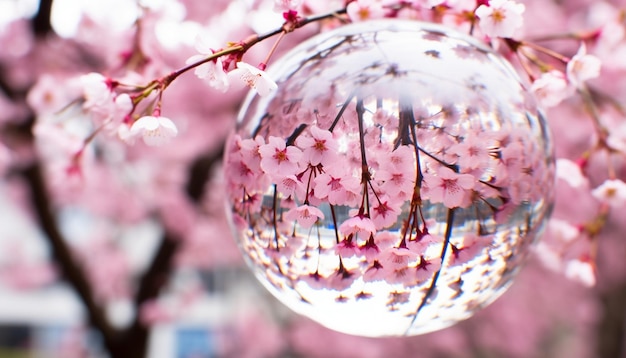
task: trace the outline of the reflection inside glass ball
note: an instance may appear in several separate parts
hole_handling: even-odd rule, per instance
[[[346,333],[368,336],[415,335],[443,328],[467,318],[499,296],[509,284],[550,213],[554,171],[551,145],[545,124],[533,101],[509,64],[491,50],[458,33],[440,27],[413,22],[385,21],[346,26],[306,41],[275,64],[269,72],[278,83],[278,90],[270,97],[249,96],[240,118],[239,126],[226,147],[225,166],[230,213],[241,250],[257,277],[285,305],[328,327]]]

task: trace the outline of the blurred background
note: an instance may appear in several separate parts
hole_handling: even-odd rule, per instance
[[[165,93],[163,113],[176,122],[181,133],[168,148],[128,147],[115,138],[101,136],[78,168],[72,167],[72,154],[93,130],[93,122],[76,101],[80,96],[79,76],[93,71],[141,84],[183,66],[186,60],[199,52],[198,35],[211,49],[280,27],[284,20],[270,0],[141,0],[0,0],[0,276],[0,357],[138,357],[142,355],[153,358],[258,357],[626,357],[626,216],[619,210],[611,211],[594,246],[597,284],[590,286],[545,266],[534,253],[511,288],[502,297],[467,321],[438,332],[407,338],[361,338],[333,332],[286,309],[263,289],[243,263],[225,218],[220,161],[224,137],[232,129],[244,92],[235,90],[222,95],[189,73],[176,81]],[[624,2],[529,0],[526,4],[524,36],[534,37],[593,29],[615,20],[624,32]],[[589,146],[590,125],[578,102],[570,101],[548,111],[558,156],[577,160]],[[595,206],[587,192],[558,183],[555,217],[584,224],[592,222]],[[594,83],[623,102],[626,97],[626,79],[623,56]],[[309,0],[300,5],[303,15],[344,8],[344,1]],[[317,25],[297,30],[279,47],[277,55],[321,29]],[[250,64],[260,62],[273,43],[268,40],[246,54]],[[588,172],[592,187],[601,182],[598,175],[608,164],[600,162]],[[549,43],[552,47],[570,55],[576,52],[577,43]],[[619,177],[626,177],[622,162],[615,165]],[[616,43],[625,44],[624,36],[615,31]]]

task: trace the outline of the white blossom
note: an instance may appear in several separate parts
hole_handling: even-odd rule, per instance
[[[514,1],[510,0],[491,0],[488,6],[483,4],[478,7],[475,12],[476,16],[480,19],[479,25],[482,31],[487,35],[491,37],[499,37],[508,38],[512,37],[516,30],[522,27],[523,23],[523,19],[522,15],[525,10],[525,6]]]
[[[159,146],[166,143],[178,134],[177,128],[171,120],[165,117],[159,116],[144,116],[134,122],[130,128],[130,132],[131,136],[141,135],[145,144],[151,146]]]
[[[576,87],[580,87],[586,81],[590,79],[596,78],[600,75],[601,63],[600,59],[593,55],[587,54],[586,47],[583,42],[576,54],[568,63],[566,70],[568,80]]]
[[[261,96],[267,96],[277,89],[277,85],[266,72],[245,62],[237,62],[237,68],[229,73],[229,75],[237,77],[249,87],[257,92]]]

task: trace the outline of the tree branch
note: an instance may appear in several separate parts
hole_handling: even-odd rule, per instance
[[[38,13],[34,17],[31,22],[31,26],[33,31],[35,35],[39,37],[43,37],[52,31],[51,20],[51,12],[53,0],[40,0]]]
[[[190,200],[197,204],[202,197],[212,169],[222,158],[224,153],[224,141],[217,146],[218,149],[198,157],[191,165],[189,171],[189,176],[186,187],[186,192]]]
[[[601,294],[602,312],[597,333],[597,353],[599,358],[625,357],[626,353],[626,346],[624,340],[626,336],[626,282]]]
[[[52,254],[64,277],[68,282],[76,291],[86,308],[89,322],[102,333],[104,341],[107,346],[115,340],[116,331],[110,325],[101,306],[97,303],[92,291],[90,283],[84,274],[82,268],[76,261],[66,241],[63,237],[58,228],[56,220],[53,214],[47,190],[45,186],[44,181],[39,163],[35,163],[24,171],[24,177],[31,191],[31,199],[40,224],[42,229],[46,235],[52,248]]]

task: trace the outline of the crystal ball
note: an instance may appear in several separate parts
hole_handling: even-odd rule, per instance
[[[240,113],[237,127],[226,144],[224,164],[229,214],[242,255],[261,283],[283,304],[331,329],[349,334],[374,337],[416,335],[444,328],[468,317],[500,296],[511,283],[549,216],[553,201],[554,167],[553,151],[546,123],[526,85],[503,57],[471,37],[437,25],[412,21],[382,20],[344,26],[306,40],[271,65],[268,73],[279,86],[270,96],[248,95]]]

